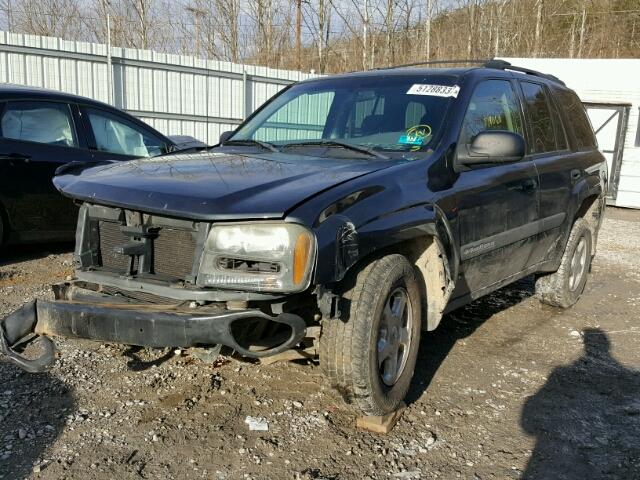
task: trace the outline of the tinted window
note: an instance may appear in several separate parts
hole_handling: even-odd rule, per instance
[[[270,142],[286,148],[305,148],[304,143],[318,144],[318,140],[338,142],[401,154],[410,151],[428,150],[440,131],[450,104],[454,101],[459,92],[455,77],[440,75],[374,75],[329,78],[296,84],[272,100],[233,135],[230,141],[238,141],[254,139]],[[331,149],[322,155],[330,156],[346,153],[338,149]]]
[[[557,150],[565,150],[569,149],[566,134],[558,109],[554,101],[550,98],[549,104],[550,106],[555,135],[556,141],[556,146]]]
[[[163,140],[131,122],[102,110],[90,108],[85,108],[95,138],[97,150],[111,153],[141,157],[148,157],[163,154],[166,150],[166,146]]]
[[[349,118],[346,130],[349,137],[357,137],[367,135],[369,131],[378,129],[384,122],[385,101],[385,97],[374,91],[361,90],[357,92],[354,100],[354,104],[349,113]]]
[[[3,138],[70,147],[77,147],[77,142],[71,114],[68,104],[51,102],[19,101],[17,102],[8,102],[2,116],[0,124]]]
[[[469,144],[478,133],[488,130],[504,130],[514,132],[523,135],[523,129],[522,118],[515,93],[510,82],[503,80],[487,80],[477,85],[469,104],[464,120],[460,139],[461,143]]]
[[[562,107],[565,110],[565,114],[569,124],[570,124],[576,139],[576,146],[578,150],[591,149],[595,148],[597,144],[595,138],[592,128],[583,105],[577,95],[571,91],[567,90],[561,90],[557,92],[557,97]]]
[[[323,130],[333,98],[333,92],[321,92],[323,93],[304,94],[294,99],[272,114],[260,128],[256,130],[253,139],[271,141],[278,140],[313,139],[321,139]]]
[[[409,129],[408,128],[428,122],[427,121],[427,113],[426,106],[420,102],[410,101],[407,105],[405,116],[405,128]]]
[[[526,82],[521,82],[533,138],[530,148],[530,153],[540,153],[556,151],[556,142],[553,122],[548,100],[546,93],[542,85]]]

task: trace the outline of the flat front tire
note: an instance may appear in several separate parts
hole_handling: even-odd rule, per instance
[[[556,272],[540,276],[536,280],[536,295],[541,302],[557,307],[568,308],[577,302],[584,290],[590,269],[592,254],[592,236],[588,223],[580,217],[575,222],[570,233],[566,247],[561,260],[560,266]]]
[[[349,287],[343,294],[343,318],[323,320],[320,344],[320,362],[332,386],[338,390],[345,400],[355,406],[365,415],[384,415],[398,408],[408,391],[415,367],[421,331],[421,295],[412,264],[402,255],[392,254],[373,261],[351,277]]]

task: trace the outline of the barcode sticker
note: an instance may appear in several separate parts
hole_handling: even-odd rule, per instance
[[[442,97],[450,97],[457,98],[458,94],[460,90],[460,87],[456,85],[452,86],[437,85],[427,84],[413,84],[406,94],[415,95],[420,95]]]

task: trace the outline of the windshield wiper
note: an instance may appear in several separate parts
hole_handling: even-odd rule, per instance
[[[246,145],[250,146],[252,145],[256,145],[273,152],[280,152],[280,150],[274,145],[268,142],[252,139],[243,139],[241,140],[229,140],[224,142],[221,146],[232,145]]]
[[[312,141],[297,143],[293,143],[284,145],[283,147],[312,146],[321,146],[338,147],[343,148],[372,156],[383,159],[389,159],[389,157],[378,152],[370,148],[362,146],[350,144],[350,143],[333,140],[320,140],[316,141]]]

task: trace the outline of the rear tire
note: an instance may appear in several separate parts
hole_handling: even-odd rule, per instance
[[[383,415],[396,410],[408,392],[417,359],[421,328],[421,297],[419,287],[412,264],[403,255],[393,254],[373,261],[358,272],[350,282],[353,286],[343,293],[343,319],[324,319],[320,344],[320,362],[326,376],[347,402],[353,404],[365,415]]]
[[[536,295],[542,303],[563,308],[568,308],[577,302],[584,290],[590,269],[592,254],[592,236],[588,223],[580,217],[574,223],[558,270],[554,273],[543,275],[537,278],[535,287]]]

